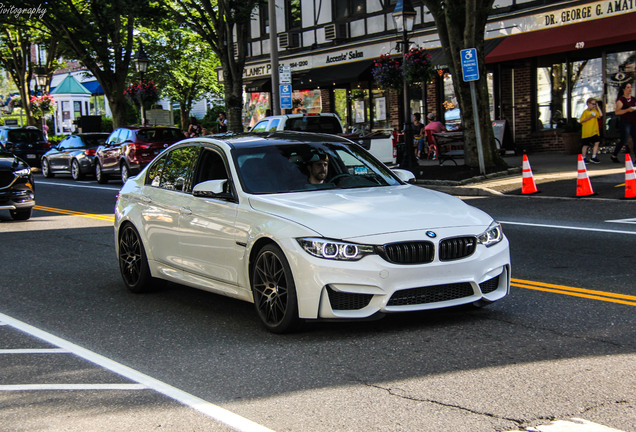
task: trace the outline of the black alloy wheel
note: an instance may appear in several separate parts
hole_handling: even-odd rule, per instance
[[[294,330],[297,326],[299,321],[298,316],[297,295],[291,269],[281,249],[274,244],[265,245],[258,253],[251,274],[251,282],[254,298],[255,307],[262,322],[269,331],[276,333],[284,333]]]
[[[73,159],[71,163],[71,175],[74,180],[80,180],[84,177],[80,167],[79,161],[77,159]]]
[[[118,256],[121,275],[125,284],[130,291],[136,293],[147,292],[153,290],[153,279],[151,276],[145,251],[138,232],[131,224],[126,224],[121,230],[119,238],[119,252]]]

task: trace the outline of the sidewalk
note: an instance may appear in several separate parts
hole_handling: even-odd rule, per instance
[[[504,194],[520,195],[522,182],[522,155],[516,156],[503,156],[509,167],[507,171],[472,178],[460,181],[418,179],[416,184],[454,195],[477,196],[499,195]],[[540,192],[544,189],[549,189],[549,196],[574,196],[576,192],[576,180],[578,173],[578,155],[573,155],[560,152],[546,152],[528,155],[529,162],[532,170],[534,179]],[[624,181],[625,170],[624,155],[619,156],[621,164],[612,163],[608,154],[602,154],[598,156],[602,163],[585,165],[592,184],[595,178],[600,182],[611,184],[612,188]],[[425,160],[419,160],[419,165],[425,170],[428,165],[439,165],[437,161]],[[621,197],[610,189],[611,198]],[[453,166],[452,161],[447,161],[441,166]],[[460,158],[457,162],[461,166],[464,161]]]

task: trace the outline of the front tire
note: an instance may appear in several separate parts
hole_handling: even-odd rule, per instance
[[[10,210],[10,215],[14,220],[18,220],[22,221],[30,219],[30,218],[32,214],[32,208],[27,208],[29,209],[19,210]]]
[[[265,327],[273,333],[284,333],[294,330],[299,322],[297,296],[291,269],[281,249],[277,245],[270,244],[263,247],[258,253],[251,271],[251,283],[256,311]]]
[[[108,177],[104,174],[100,163],[98,162],[95,167],[95,173],[96,181],[101,184],[104,184],[108,182]]]
[[[119,251],[118,256],[120,272],[123,280],[128,290],[134,293],[142,293],[152,291],[154,287],[144,247],[138,232],[132,225],[126,224],[122,229],[119,238]]]
[[[50,166],[48,159],[42,159],[41,164],[42,171],[42,175],[46,178],[50,178],[54,177],[54,175],[51,171]]]
[[[73,159],[71,163],[71,175],[74,181],[75,180],[79,180],[83,179],[84,176],[81,170],[79,162],[77,159]]]

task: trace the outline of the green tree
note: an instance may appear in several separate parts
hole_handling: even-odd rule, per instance
[[[20,24],[14,25],[6,23],[2,23],[2,29],[0,32],[0,63],[3,69],[8,72],[20,95],[21,106],[26,118],[27,124],[34,125],[35,121],[31,113],[30,104],[30,90],[29,86],[33,73],[33,68],[31,56],[31,50],[32,30]]]
[[[250,23],[253,11],[263,0],[162,0],[163,4],[171,14],[178,21],[188,26],[195,32],[207,43],[218,58],[222,67],[225,103],[227,110],[229,131],[242,132],[242,105],[243,75],[246,57]]]
[[[484,34],[488,16],[495,0],[470,0],[462,1],[440,0],[423,0],[423,3],[433,15],[442,46],[453,78],[453,85],[461,110],[461,117],[464,128],[466,166],[479,167],[475,128],[474,115],[471,98],[470,85],[467,81],[463,83],[460,50],[470,48],[476,48],[478,60],[480,78],[475,83],[479,128],[482,142],[485,167],[487,171],[500,167],[506,166],[496,147],[490,116],[489,99],[486,77],[484,46]]]
[[[151,0],[23,0],[26,6],[47,9],[42,16],[42,21],[74,54],[75,59],[88,69],[101,85],[113,115],[113,127],[122,126],[125,122],[127,102],[124,95],[134,46],[133,31],[136,25],[141,21],[148,24],[157,16]]]
[[[179,27],[174,21],[164,20],[156,30],[145,28],[141,30],[140,37],[144,43],[144,47],[150,59],[152,70],[149,75],[161,90],[163,97],[179,103],[180,119],[182,128],[187,126],[193,103],[201,99],[210,93],[220,95],[222,90],[217,77],[216,69],[220,64],[215,55],[210,55],[207,45],[198,34],[187,27]]]

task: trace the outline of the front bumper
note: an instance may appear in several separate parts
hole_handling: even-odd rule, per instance
[[[431,263],[414,265],[391,264],[377,255],[371,255],[355,262],[334,261],[312,257],[297,245],[296,251],[288,256],[294,277],[299,303],[299,317],[306,319],[327,318],[354,319],[367,318],[380,313],[394,313],[443,308],[478,302],[494,302],[509,294],[511,271],[508,239],[504,238],[501,242],[489,248],[479,244],[471,256],[452,261],[440,261],[437,256]]]

